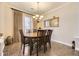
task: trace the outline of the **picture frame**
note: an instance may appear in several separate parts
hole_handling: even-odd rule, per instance
[[[59,17],[53,16],[53,18],[45,20],[44,23],[44,27],[59,27]]]
[[[50,21],[50,27],[59,27],[59,17],[53,16],[53,17]]]

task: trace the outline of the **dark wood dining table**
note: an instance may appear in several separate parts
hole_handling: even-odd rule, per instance
[[[25,38],[29,39],[31,41],[33,41],[30,39],[36,40],[39,38],[43,38],[41,36],[37,36],[37,32],[30,32],[32,33],[27,33],[25,34]],[[37,48],[36,49],[37,53],[36,53],[38,57],[38,40],[37,42]],[[31,51],[30,54],[31,56]],[[31,42],[29,43],[31,44]]]
[[[32,37],[37,37],[37,32],[32,32],[28,33],[25,33],[25,36]]]

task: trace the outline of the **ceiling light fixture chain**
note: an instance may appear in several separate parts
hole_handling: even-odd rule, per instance
[[[39,15],[39,3],[38,1],[37,4],[37,9],[38,11],[37,11]]]

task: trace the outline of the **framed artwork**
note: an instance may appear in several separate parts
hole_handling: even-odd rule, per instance
[[[49,19],[44,21],[44,27],[59,27],[59,17],[53,16],[53,18]]]
[[[57,17],[53,16],[53,17],[50,21],[50,27],[59,27],[59,17]]]

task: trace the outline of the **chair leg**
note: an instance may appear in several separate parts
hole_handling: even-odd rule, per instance
[[[30,57],[32,55],[33,47],[33,43],[31,41],[30,48]]]
[[[51,41],[49,41],[49,45],[51,49]]]
[[[32,51],[30,47],[30,57],[32,55]]]
[[[21,44],[21,51],[22,49],[22,42]]]
[[[45,44],[44,47],[44,54],[46,50],[45,49]]]
[[[30,46],[30,57],[32,54],[33,47],[31,46]]]
[[[46,52],[47,48],[46,42],[44,45],[44,54]]]
[[[47,50],[47,41],[45,45],[46,45],[46,52]]]
[[[23,56],[25,52],[25,45],[24,43],[23,50]]]
[[[38,55],[38,41],[37,43],[37,57]]]
[[[43,43],[44,52],[45,54],[46,50],[46,42],[44,37],[43,41],[42,45]]]

